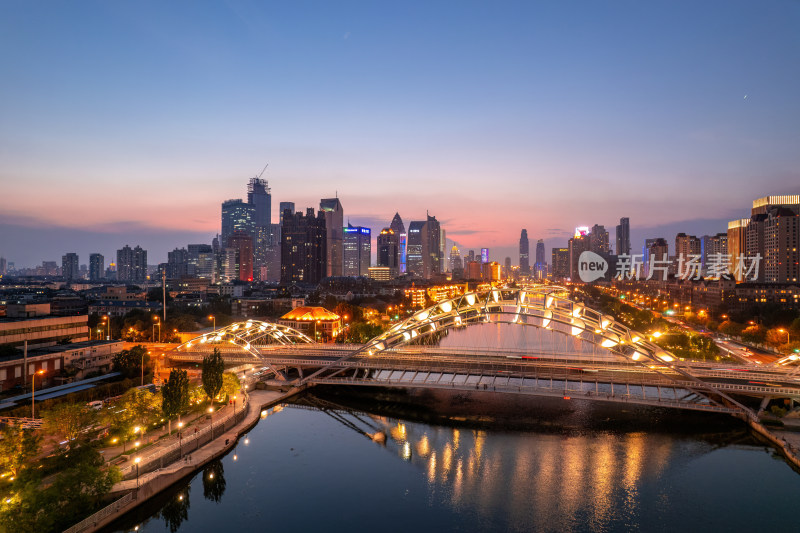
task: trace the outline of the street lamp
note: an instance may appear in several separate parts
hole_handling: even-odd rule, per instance
[[[141,357],[141,386],[145,385],[144,384],[144,364],[143,360],[144,358],[145,352],[143,349]]]
[[[215,322],[215,316],[213,315],[209,315],[208,319],[212,320],[213,322],[213,331],[217,330],[216,329]]]
[[[106,320],[107,330],[107,339],[105,340],[110,340],[110,321],[111,323],[110,317],[109,315],[105,315],[104,318]]]
[[[137,488],[139,487],[139,464],[141,460],[141,457],[136,457],[134,460],[134,462],[136,466],[136,470]]]
[[[782,329],[778,329],[778,331],[782,333],[786,333],[787,337],[787,343],[788,345],[791,341],[790,340],[790,335],[789,331]]]
[[[179,422],[178,425],[179,448],[179,458],[182,457],[182,428],[184,424],[183,422]]]
[[[154,329],[157,324],[159,331],[159,338],[158,336],[159,341],[157,342],[161,342],[161,323],[158,316],[154,316],[153,319],[155,320],[155,324],[153,325]]]
[[[209,406],[208,411],[210,413],[211,421],[210,428],[211,435],[211,439],[215,438],[214,437],[213,428],[213,414],[214,412],[213,407],[210,407]]]
[[[34,419],[35,417],[34,403],[35,383],[35,378],[36,374],[42,375],[46,372],[44,370],[40,370],[32,374],[32,391],[31,395],[32,409],[32,414],[31,418]]]

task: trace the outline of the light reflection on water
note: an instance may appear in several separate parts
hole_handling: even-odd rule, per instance
[[[157,506],[142,510],[111,530],[126,531],[138,524],[141,531],[209,531],[250,530],[263,523],[265,529],[292,531],[349,531],[375,527],[383,531],[664,531],[703,529],[741,531],[765,529],[792,529],[796,523],[792,504],[800,486],[800,477],[757,445],[719,447],[696,436],[682,436],[646,431],[616,433],[607,431],[556,433],[446,427],[359,413],[337,412],[338,420],[319,411],[290,407],[262,421],[238,447],[236,462],[229,454],[218,467],[209,467],[189,482],[196,490],[178,487]],[[382,445],[373,441],[379,432],[386,436]]]

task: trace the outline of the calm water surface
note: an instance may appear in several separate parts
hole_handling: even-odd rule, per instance
[[[645,430],[623,430],[560,428],[525,430],[486,426],[480,429],[421,423],[351,411],[332,412],[288,406],[262,420],[237,447],[235,451],[113,525],[109,531],[202,531],[396,531],[400,532],[449,531],[800,531],[797,500],[800,495],[800,476],[765,447],[757,444],[735,424],[715,437],[700,431],[674,433],[667,427],[647,425]],[[374,442],[369,436],[386,434],[385,443]]]

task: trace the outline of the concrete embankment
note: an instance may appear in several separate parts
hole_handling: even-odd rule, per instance
[[[286,392],[280,391],[254,390],[250,393],[245,417],[242,422],[182,459],[155,471],[143,475],[136,479],[127,480],[117,483],[112,490],[112,494],[121,498],[69,529],[64,533],[79,533],[96,531],[137,507],[182,479],[193,474],[208,463],[224,455],[234,447],[240,437],[250,431],[262,417],[262,411],[267,410],[302,392],[305,388],[294,388]]]

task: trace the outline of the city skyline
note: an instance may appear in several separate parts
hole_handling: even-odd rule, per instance
[[[793,194],[800,179],[800,138],[798,5],[782,4],[759,10],[745,2],[695,3],[599,6],[508,5],[506,9],[467,3],[456,9],[410,5],[397,9],[348,5],[305,10],[290,6],[201,6],[189,12],[176,5],[146,5],[134,10],[123,5],[85,4],[70,7],[53,4],[2,6],[1,59],[9,81],[4,88],[0,180],[0,255],[24,268],[76,251],[87,265],[89,253],[98,252],[109,258],[125,244],[147,248],[154,264],[165,260],[167,251],[193,243],[208,243],[219,230],[219,202],[243,196],[242,186],[265,165],[274,203],[292,200],[299,209],[318,206],[321,198],[340,197],[348,223],[371,228],[375,237],[397,211],[406,220],[419,220],[430,210],[462,251],[489,247],[493,260],[517,259],[519,231],[526,227],[531,240],[544,239],[548,248],[564,246],[575,226],[603,224],[612,232],[621,217],[631,218],[631,248],[640,248],[645,238],[724,232],[727,221],[746,216],[751,200],[770,194]]]

